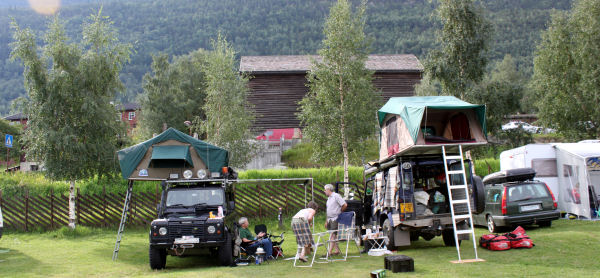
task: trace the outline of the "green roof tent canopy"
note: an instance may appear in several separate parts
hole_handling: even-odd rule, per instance
[[[152,150],[151,159],[151,163],[153,167],[164,168],[187,167],[193,167],[193,160],[192,160],[188,145],[166,145],[162,146],[154,146]]]
[[[162,180],[167,178],[169,170],[164,170],[170,168],[174,169],[182,168],[191,169],[195,174],[198,169],[208,169],[209,172],[220,172],[222,167],[227,167],[229,162],[229,154],[227,150],[215,146],[194,138],[173,128],[170,128],[162,133],[146,141],[119,151],[117,152],[123,179],[133,179],[137,178]]]
[[[472,104],[451,96],[421,96],[417,97],[392,97],[378,112],[378,121],[381,128],[380,160],[409,149],[415,146],[421,149],[414,152],[422,154],[424,149],[438,150],[440,144],[480,145],[487,143],[486,134],[485,105]]]

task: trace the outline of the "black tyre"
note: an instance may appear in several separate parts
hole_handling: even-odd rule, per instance
[[[154,270],[160,269],[164,269],[166,264],[166,258],[167,254],[165,249],[157,249],[150,247],[149,250],[149,262],[151,269],[156,269]]]
[[[456,243],[454,235],[454,230],[452,229],[446,229],[442,231],[442,235],[443,241],[445,246],[450,246],[455,247],[456,245]],[[461,241],[461,240],[458,240],[458,244],[460,247]]]
[[[551,227],[552,222],[550,221],[542,221],[544,222],[540,222],[538,223],[539,227]]]
[[[419,233],[417,232],[410,232],[410,239],[411,243],[413,241],[418,241],[419,239]]]
[[[487,215],[486,219],[488,230],[491,233],[495,233],[499,232],[499,228],[495,223],[493,220],[493,218],[491,215]]]
[[[391,227],[389,219],[385,219],[382,226],[383,234],[388,238],[385,242],[387,249],[392,251],[398,249],[395,245],[393,229],[393,227]]]
[[[485,209],[485,198],[484,185],[482,181],[482,178],[478,176],[473,176],[473,183],[471,186],[471,197],[472,213],[478,214],[483,212]]]
[[[231,235],[228,233],[226,233],[226,237],[225,242],[223,246],[219,247],[218,251],[218,255],[219,263],[223,266],[227,266],[232,265],[233,261],[233,253]]]

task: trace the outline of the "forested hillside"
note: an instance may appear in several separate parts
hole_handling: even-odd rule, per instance
[[[162,52],[174,55],[182,55],[199,48],[209,48],[210,42],[221,31],[241,55],[263,55],[314,54],[321,44],[323,24],[333,0],[151,0],[106,1],[94,0],[64,0],[59,15],[65,22],[68,33],[71,37],[81,37],[81,24],[91,14],[97,11],[103,2],[103,15],[110,16],[118,29],[121,41],[133,43],[136,51],[120,76],[128,88],[122,99],[134,100],[136,95],[140,93],[142,76],[149,71],[153,55]],[[372,40],[372,53],[413,53],[423,60],[434,45],[434,36],[437,25],[430,15],[435,7],[435,1],[425,0],[370,0],[367,12],[367,33]],[[495,30],[489,54],[491,59],[500,59],[506,54],[511,54],[526,72],[531,72],[532,55],[541,32],[545,27],[552,9],[566,10],[570,8],[572,0],[487,0],[480,3],[487,16],[493,23]],[[25,94],[22,78],[22,68],[18,62],[9,61],[12,32],[9,27],[12,18],[22,27],[29,27],[36,31],[40,42],[49,17],[36,14],[22,3],[27,1],[8,1],[0,5],[0,114],[5,115],[9,113],[11,100]]]

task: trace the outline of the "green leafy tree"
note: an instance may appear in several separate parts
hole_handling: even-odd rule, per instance
[[[247,101],[248,87],[248,77],[236,71],[235,50],[220,34],[217,39],[212,41],[213,49],[207,56],[206,65],[203,69],[206,80],[206,99],[203,106],[206,117],[205,121],[197,116],[194,122],[194,128],[205,132],[207,141],[228,150],[230,154],[230,164],[237,167],[244,167],[251,159],[255,153],[256,145],[250,140],[252,136],[250,131],[254,118],[251,104]]]
[[[45,45],[40,56],[33,32],[29,29],[22,29],[13,21],[14,39],[12,45],[12,59],[19,59],[23,62],[25,86],[28,93],[24,112],[29,119],[24,138],[28,158],[42,162],[46,169],[46,173],[50,178],[70,181],[69,214],[69,226],[75,228],[75,214],[74,193],[76,180],[110,172],[115,169],[115,152],[121,125],[115,119],[116,109],[111,103],[116,93],[124,89],[118,74],[130,55],[131,45],[119,43],[116,30],[112,26],[112,22],[99,11],[96,15],[92,15],[83,26],[82,40],[79,44],[69,43],[62,23],[57,17],[51,22],[44,38]]]
[[[506,55],[503,60],[496,63],[492,71],[484,77],[481,83],[474,88],[469,94],[469,99],[479,104],[485,104],[487,109],[486,114],[488,131],[494,134],[498,134],[501,130],[501,126],[507,116],[519,111],[521,99],[525,90],[525,77],[518,71],[514,60],[511,55]]]
[[[344,181],[348,182],[349,152],[363,149],[365,140],[374,134],[376,125],[374,115],[381,101],[372,84],[373,72],[366,69],[365,65],[368,55],[369,43],[364,34],[366,1],[362,2],[354,13],[351,4],[346,0],[340,0],[331,7],[330,14],[325,23],[323,46],[318,52],[323,62],[313,61],[313,68],[308,74],[309,92],[301,102],[301,111],[298,116],[305,127],[304,131],[313,143],[314,148],[313,159],[317,161],[343,161],[344,171]]]
[[[182,130],[190,131],[184,122],[193,120],[197,118],[205,119],[202,107],[206,97],[203,67],[206,66],[206,50],[197,50],[187,55],[174,57],[170,64],[168,54],[160,54],[153,57],[152,67],[152,74],[145,74],[143,81],[144,94],[141,101],[142,108],[140,120],[143,137],[148,138],[154,133],[158,133],[162,131],[164,125]]]
[[[556,12],[553,16],[547,30],[542,33],[542,39],[535,56],[532,84],[539,111],[539,118],[542,123],[556,129],[570,139],[600,138],[600,110],[597,105],[600,101],[600,47],[600,0],[579,0],[574,2],[571,12]]]
[[[464,100],[468,91],[483,78],[487,62],[486,52],[492,27],[488,20],[484,18],[481,11],[476,9],[471,0],[439,0],[439,5],[436,11],[437,18],[442,22],[442,29],[438,32],[436,40],[440,45],[439,49],[431,51],[425,63],[425,73],[440,82],[442,93],[446,95],[452,95]]]

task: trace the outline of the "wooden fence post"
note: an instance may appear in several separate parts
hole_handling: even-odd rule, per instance
[[[28,231],[28,222],[29,204],[29,195],[28,188],[25,188],[25,231]]]
[[[80,218],[80,206],[79,197],[80,195],[79,188],[76,188],[75,204],[76,208],[75,217],[76,221],[75,222],[76,224],[80,224],[81,223]]]
[[[106,193],[106,189],[104,184],[103,187],[103,221],[103,226],[106,227],[108,226],[107,221],[106,214],[107,208]]]
[[[262,202],[263,201],[257,200],[259,204],[259,214],[258,212],[259,219],[261,217],[262,213]],[[258,183],[257,185],[257,189],[256,193],[257,192],[256,196],[260,198],[260,183]]]
[[[50,229],[53,229],[54,227],[54,193],[53,188],[50,188]]]
[[[289,182],[286,182],[284,189],[285,195],[285,212],[288,213],[289,213],[289,204],[288,206],[289,198],[288,194],[289,188]],[[284,176],[284,179],[288,178],[286,177],[288,176]]]

